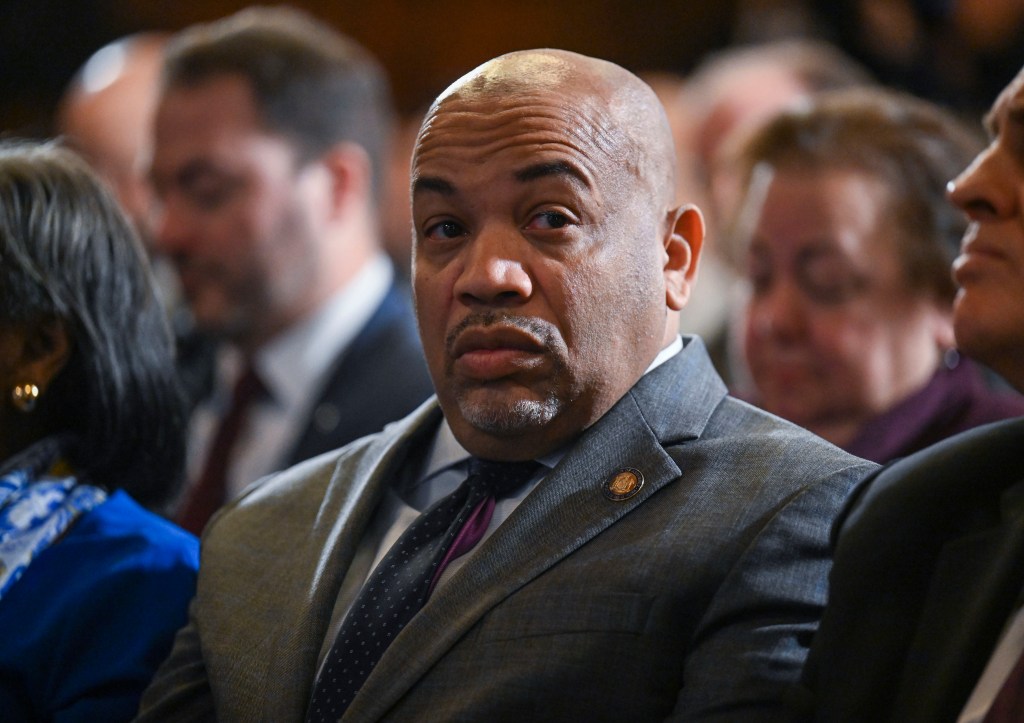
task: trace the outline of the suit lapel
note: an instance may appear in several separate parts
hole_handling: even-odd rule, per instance
[[[1024,517],[1015,515],[995,526],[952,540],[940,552],[915,637],[909,649],[894,712],[894,720],[922,720],[956,719],[989,659],[1005,624],[1013,611],[1024,584]]]
[[[406,416],[413,408],[432,394],[432,387],[418,343],[418,337],[410,301],[403,288],[393,283],[387,294],[370,318],[337,358],[314,398],[304,427],[284,458],[292,465],[376,431],[388,423]]]
[[[327,640],[330,622],[334,616],[338,592],[367,526],[394,474],[401,469],[411,447],[435,427],[440,415],[436,402],[429,402],[409,418],[395,424],[390,433],[376,440],[366,454],[342,458],[337,465],[313,516],[301,516],[305,530],[290,532],[291,539],[306,548],[306,552],[280,556],[281,571],[268,579],[299,579],[301,583],[272,587],[262,592],[275,611],[291,611],[294,616],[280,615],[267,641],[270,654],[263,656],[267,666],[255,699],[267,700],[266,720],[286,720],[304,717],[318,666],[319,653],[333,641]],[[308,561],[308,567],[295,569],[295,560]],[[292,599],[282,604],[281,595],[293,592]],[[266,521],[265,529],[273,529],[273,519]],[[272,690],[278,691],[276,696],[265,695]],[[271,504],[267,509],[272,512],[278,508]]]
[[[443,655],[491,609],[648,500],[658,490],[680,477],[680,468],[664,449],[664,438],[695,438],[700,434],[717,403],[725,396],[725,388],[711,367],[698,340],[692,346],[644,378],[597,423],[586,432],[565,457],[452,578],[429,601],[390,646],[350,706],[346,719],[380,719]],[[605,485],[624,467],[641,471],[644,486],[630,499],[615,502],[604,494]],[[685,399],[679,385],[694,374],[705,379],[697,399]]]

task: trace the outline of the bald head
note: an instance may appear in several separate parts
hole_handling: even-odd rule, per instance
[[[543,49],[513,52],[488,61],[456,81],[437,98],[424,120],[424,132],[438,115],[464,104],[497,97],[516,98],[524,113],[531,112],[532,100],[540,98],[562,98],[564,106],[578,116],[582,123],[571,127],[579,134],[578,141],[599,150],[647,186],[650,193],[660,204],[671,204],[675,186],[675,155],[671,129],[664,108],[651,87],[634,74],[613,63],[563,50]]]
[[[698,210],[674,208],[674,155],[668,120],[654,92],[635,76],[613,64],[562,51],[540,50],[509,54],[489,62],[457,81],[433,105],[418,136],[412,167],[414,246],[413,281],[421,336],[442,409],[458,441],[475,455],[495,459],[535,458],[566,443],[604,414],[642,375],[659,352],[677,339],[676,314],[689,296],[704,232]]]
[[[80,69],[65,92],[58,110],[58,131],[94,168],[112,187],[125,210],[137,225],[142,225],[147,214],[148,192],[145,186],[143,171],[149,151],[151,128],[157,96],[165,37],[157,34],[142,34],[115,41],[96,52]]]

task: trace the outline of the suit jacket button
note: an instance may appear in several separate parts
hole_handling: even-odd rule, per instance
[[[338,425],[340,421],[340,413],[336,405],[329,402],[324,402],[316,407],[313,414],[313,421],[317,431],[323,434],[327,434],[333,431]]]
[[[637,494],[644,484],[643,474],[635,468],[622,468],[604,485],[603,492],[607,498],[614,501],[622,501],[630,498]]]

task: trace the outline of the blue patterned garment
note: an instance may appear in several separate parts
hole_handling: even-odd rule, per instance
[[[46,439],[10,461],[0,473],[0,600],[22,575],[32,560],[62,535],[80,515],[92,509],[106,500],[108,493],[97,487],[79,483],[69,468],[55,453],[58,445]]]

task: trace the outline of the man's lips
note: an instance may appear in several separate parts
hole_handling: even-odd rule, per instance
[[[200,264],[179,259],[173,259],[176,273],[180,284],[184,293],[188,296],[193,295],[204,286],[209,283],[215,278],[215,274],[211,269]]]
[[[1006,263],[1009,259],[1007,255],[999,245],[984,239],[980,239],[976,234],[970,234],[963,245],[961,254],[954,260],[953,267],[954,280],[961,285],[976,275],[984,272],[986,268],[994,264],[999,265]]]
[[[495,379],[532,367],[539,363],[545,350],[544,344],[531,334],[521,328],[506,326],[489,326],[485,327],[471,327],[457,335],[451,347],[451,357],[457,370],[468,377],[482,380]]]
[[[780,389],[800,388],[814,381],[817,377],[816,366],[806,361],[797,362],[792,360],[788,361],[777,360],[771,363],[760,363],[752,371],[759,386]]]

